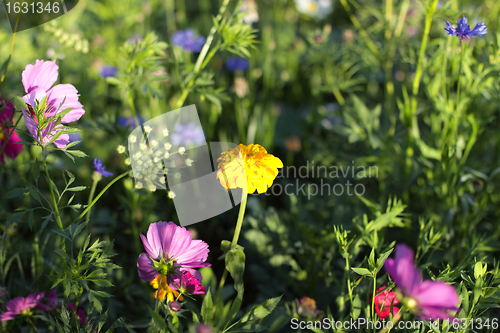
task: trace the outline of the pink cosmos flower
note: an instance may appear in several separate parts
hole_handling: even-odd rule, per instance
[[[58,67],[54,61],[50,61],[36,60],[35,65],[28,64],[22,74],[22,82],[24,86],[26,94],[23,98],[24,102],[28,105],[29,110],[23,110],[23,114],[26,125],[30,133],[38,142],[44,146],[48,143],[55,134],[64,128],[63,124],[76,121],[85,113],[83,106],[78,100],[79,95],[77,90],[72,84],[60,84],[53,86],[58,76]],[[71,108],[69,112],[62,117],[61,124],[56,125],[56,121],[50,121],[41,132],[39,138],[39,125],[34,111],[36,107],[36,102],[40,102],[47,96],[47,102],[45,110],[43,114],[45,118],[53,117],[66,109]],[[59,148],[65,148],[70,141],[69,134],[61,134],[53,143]]]
[[[211,266],[205,262],[209,254],[208,244],[200,240],[192,240],[192,236],[190,232],[183,227],[178,226],[172,222],[163,222],[159,222],[150,224],[146,237],[140,234],[144,246],[147,253],[141,253],[138,259],[138,269],[139,277],[144,280],[149,282],[153,280],[160,274],[167,276],[168,283],[171,283],[173,279],[178,277],[182,272],[187,271],[192,274],[195,278],[201,281],[202,278],[200,273],[193,268]]]
[[[375,306],[375,311],[379,316],[382,321],[390,316],[390,312],[391,304],[393,305],[393,316],[397,316],[396,315],[400,310],[395,305],[399,303],[399,302],[394,291],[390,291],[387,289],[375,296],[374,302]],[[376,292],[376,294],[386,288],[386,286],[381,286]]]
[[[17,297],[13,299],[8,302],[6,307],[7,311],[1,314],[0,315],[0,321],[6,321],[14,319],[21,315],[28,314],[32,311],[29,310],[36,309],[44,295],[44,292],[41,293],[33,293],[27,296],[26,298],[22,297]]]
[[[0,151],[3,149],[2,155],[0,155],[0,161],[5,163],[4,155],[8,156],[9,158],[14,159],[22,152],[23,148],[22,144],[16,143],[22,140],[16,133],[15,129],[9,128],[13,125],[11,121],[14,117],[15,111],[12,103],[7,100],[0,97]],[[10,133],[9,141],[7,139]],[[5,145],[5,148],[2,147]]]
[[[200,281],[193,276],[189,271],[183,271],[182,275],[178,275],[174,277],[171,286],[176,289],[183,295],[205,295],[207,290],[202,286]]]
[[[416,316],[424,320],[449,319],[454,319],[455,317],[449,314],[448,311],[458,311],[457,306],[460,300],[454,287],[439,281],[426,280],[422,282],[422,275],[415,265],[413,252],[407,245],[401,244],[396,246],[394,259],[387,259],[384,264],[385,269],[400,290],[404,299],[402,301]]]

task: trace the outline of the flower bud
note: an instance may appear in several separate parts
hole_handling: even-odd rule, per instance
[[[169,303],[170,309],[175,312],[179,312],[181,309],[181,305],[178,301],[174,301]]]

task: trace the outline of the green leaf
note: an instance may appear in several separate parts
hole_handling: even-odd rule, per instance
[[[28,189],[26,188],[15,188],[6,193],[4,199],[9,199],[22,196],[23,194],[28,192]]]
[[[29,213],[29,218],[28,223],[31,231],[32,231],[33,219],[34,210],[31,210],[30,215]]]
[[[149,310],[155,325],[156,325],[156,327],[165,332],[167,332],[168,329],[164,319],[156,312],[152,310],[152,309],[148,307]]]
[[[260,304],[253,307],[248,311],[230,328],[231,332],[240,331],[239,329],[253,322],[264,318],[270,314],[275,308],[281,299],[282,295],[278,297],[269,299]]]
[[[72,155],[76,157],[88,157],[88,155],[86,155],[83,151],[77,150],[64,150],[66,153]]]
[[[354,268],[353,266],[352,270],[359,275],[364,276],[372,276],[372,272],[369,270],[365,268]]]
[[[55,230],[51,230],[55,233],[56,233],[69,240],[71,240],[71,239],[70,235],[66,232],[56,229],[53,229]]]
[[[77,192],[78,191],[82,191],[88,188],[86,187],[88,186],[78,186],[76,187],[68,188],[67,191]]]
[[[206,324],[210,324],[213,318],[213,303],[211,295],[210,289],[209,289],[203,300],[201,311],[201,315],[203,320]]]
[[[237,314],[241,306],[244,290],[243,276],[245,267],[245,255],[242,248],[233,248],[227,252],[225,260],[226,264],[226,268],[231,275],[234,281],[234,288],[237,292],[237,296],[231,306],[230,310],[219,324],[218,328],[224,327],[224,330],[227,326]]]
[[[25,215],[26,211],[22,211],[20,212],[16,212],[12,214],[7,218],[6,223],[7,224],[11,222],[17,221],[21,219]]]

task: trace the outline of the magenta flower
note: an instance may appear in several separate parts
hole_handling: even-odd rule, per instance
[[[456,318],[447,311],[458,311],[457,306],[460,300],[454,287],[439,281],[426,280],[422,282],[422,275],[415,265],[413,251],[407,246],[403,244],[399,244],[395,250],[395,258],[386,260],[384,264],[385,269],[402,293],[403,298],[402,302],[418,317],[425,320],[448,319]]]
[[[79,321],[80,325],[81,328],[85,327],[86,322],[87,320],[85,314],[84,308],[80,306],[79,305],[76,311],[76,315]],[[71,316],[74,310],[74,304],[70,302],[69,301],[67,306]]]
[[[32,136],[44,147],[47,145],[56,133],[64,129],[64,124],[78,120],[85,112],[82,105],[78,100],[79,95],[77,90],[72,84],[59,84],[52,87],[58,76],[58,66],[52,61],[36,60],[35,65],[28,64],[22,74],[22,80],[26,93],[23,99],[28,106],[28,110],[23,110],[24,119],[27,127]],[[65,148],[70,141],[69,134],[63,133],[53,143],[59,148]],[[56,119],[49,119],[67,109],[72,109],[61,118],[61,124],[57,124]],[[37,110],[39,103],[46,97],[47,101],[44,110]],[[49,120],[46,123],[41,121],[40,116],[45,120]]]
[[[179,291],[183,295],[206,295],[206,290],[201,284],[200,280],[196,279],[190,272],[184,271],[181,275],[177,275],[173,278],[171,286]]]
[[[0,321],[6,321],[14,319],[21,315],[27,315],[31,314],[31,310],[37,308],[40,302],[44,295],[44,292],[40,293],[33,293],[27,296],[26,298],[22,297],[17,297],[13,299],[8,302],[6,307],[7,311],[1,314],[0,315]]]
[[[22,144],[16,143],[22,140],[16,133],[15,129],[11,128],[13,124],[11,119],[14,119],[15,111],[12,103],[7,100],[0,97],[0,151],[4,150],[0,156],[0,162],[5,163],[5,155],[12,159],[14,159],[22,152],[23,148]],[[5,145],[5,148],[2,147]]]
[[[178,226],[172,222],[159,222],[150,224],[147,235],[147,237],[140,235],[144,246],[147,253],[141,253],[138,259],[138,269],[139,277],[148,282],[152,281],[160,274],[167,276],[167,280],[169,284],[176,278],[185,271],[189,271],[197,280],[202,280],[201,273],[193,268],[211,266],[205,262],[209,254],[208,244],[200,240],[192,240],[192,236],[190,232],[183,227]]]

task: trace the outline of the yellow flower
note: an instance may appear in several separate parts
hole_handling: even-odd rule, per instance
[[[239,147],[234,148],[222,153],[217,161],[219,162],[217,176],[222,186],[229,189],[241,188],[249,193],[254,193],[256,190],[259,194],[266,192],[269,187],[272,186],[274,180],[278,174],[278,168],[283,168],[283,163],[279,158],[267,153],[266,149],[260,145],[256,144],[251,144],[247,146],[240,144]]]
[[[179,301],[180,300],[184,300],[182,294],[180,297],[178,291],[173,289],[168,286],[166,276],[163,276],[163,277],[160,290],[159,299],[163,301],[168,294],[168,299],[171,303],[172,302],[179,296]],[[154,287],[152,288],[158,289],[158,284],[160,279],[161,275],[158,275],[155,279],[150,282],[150,285]],[[154,293],[155,300],[157,297],[158,290]]]

